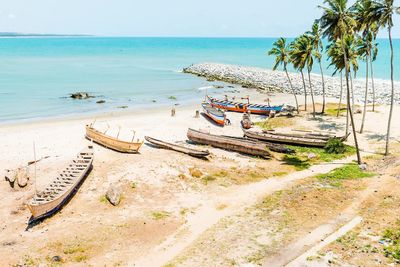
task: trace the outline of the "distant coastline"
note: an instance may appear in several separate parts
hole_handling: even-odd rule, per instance
[[[9,32],[0,32],[0,38],[9,38],[16,37],[14,38],[21,37],[92,37],[92,35],[73,34],[45,34],[31,33],[27,33]]]

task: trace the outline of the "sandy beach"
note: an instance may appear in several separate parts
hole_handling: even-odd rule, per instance
[[[0,245],[0,265],[5,266],[18,264],[32,266],[59,264],[67,266],[208,266],[212,265],[255,266],[270,262],[289,263],[332,232],[315,232],[313,242],[298,246],[290,255],[278,255],[282,247],[300,242],[303,235],[335,218],[351,206],[354,201],[360,201],[359,206],[352,208],[349,216],[364,212],[362,200],[356,198],[375,178],[364,179],[358,184],[354,181],[347,181],[342,191],[327,192],[325,196],[318,193],[321,189],[312,178],[315,174],[329,172],[345,163],[354,160],[354,156],[329,163],[321,163],[304,170],[299,170],[282,160],[282,154],[270,160],[265,160],[207,147],[213,153],[209,160],[198,159],[171,151],[160,149],[144,144],[139,154],[121,154],[94,144],[95,157],[93,170],[71,200],[60,212],[36,225],[28,226],[30,213],[25,204],[33,195],[35,191],[44,188],[64,165],[82,148],[90,143],[84,136],[84,125],[96,121],[96,126],[103,130],[110,126],[109,135],[116,135],[121,126],[121,138],[129,140],[134,129],[140,141],[146,135],[164,140],[195,147],[186,143],[187,128],[208,130],[212,133],[239,136],[243,135],[240,126],[241,114],[227,113],[232,125],[222,128],[213,124],[202,116],[195,118],[195,111],[200,109],[199,103],[176,106],[176,117],[171,117],[169,108],[148,109],[126,114],[106,114],[92,118],[77,118],[0,126],[0,137],[2,141],[0,160],[0,170],[3,177],[6,169],[15,169],[33,160],[33,142],[35,143],[37,158],[48,157],[37,164],[36,177],[34,182],[34,166],[29,167],[30,181],[26,188],[12,188],[6,181],[0,182],[0,191],[3,198],[0,207],[2,213]],[[375,157],[381,159],[388,107],[382,104],[375,113],[368,112],[365,134],[359,135],[362,152],[368,162]],[[300,188],[309,188],[300,194],[311,201],[314,195],[319,195],[329,212],[305,201],[303,208],[296,212],[297,218],[286,221],[287,229],[281,227],[282,206],[265,210],[262,203],[278,192],[297,192]],[[303,113],[294,119],[291,128],[344,132],[345,117],[320,116],[313,120],[311,114]],[[253,102],[264,103],[268,97],[274,103],[285,103],[293,105],[293,96],[285,94],[261,93],[257,91],[236,86],[228,95],[237,97],[249,95]],[[120,186],[123,192],[121,204],[115,207],[109,204],[104,196],[110,184]],[[393,151],[398,154],[400,133],[400,124],[393,123]],[[381,177],[385,190],[393,190],[392,180],[385,180]],[[331,224],[333,231],[346,221],[346,217]],[[266,118],[259,116],[252,116],[253,121],[261,121]],[[331,197],[343,200],[338,203],[326,200]],[[355,114],[358,126],[362,115]],[[395,113],[394,123],[399,120],[399,115]],[[365,201],[369,201],[369,195],[365,194]],[[266,217],[260,221],[261,212]],[[331,104],[337,99],[328,99]]]

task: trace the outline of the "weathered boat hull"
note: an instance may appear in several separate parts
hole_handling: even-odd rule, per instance
[[[263,132],[244,131],[244,135],[249,138],[264,141],[280,143],[298,145],[306,146],[321,147],[325,147],[328,141],[328,139],[322,139],[307,137],[292,136],[285,134],[281,135],[277,133],[271,134],[273,133]]]
[[[284,105],[274,106],[254,104],[248,104],[217,99],[207,96],[207,100],[213,107],[223,109],[228,111],[244,113],[248,113],[262,115],[269,115],[273,110],[276,114],[282,111]]]
[[[266,145],[261,143],[250,140],[245,140],[233,137],[221,136],[209,134],[198,131],[189,128],[187,135],[188,139],[196,143],[208,145],[218,148],[250,155],[259,156],[267,158],[271,158],[271,155],[266,146]]]
[[[94,142],[103,146],[119,152],[126,153],[138,153],[139,150],[143,143],[144,142],[131,142],[123,141],[113,137],[107,135],[87,125],[86,128],[86,138],[93,141]]]
[[[71,162],[67,168],[61,172],[57,178],[50,183],[46,189],[41,192],[36,193],[32,200],[28,202],[27,206],[32,214],[32,219],[35,220],[45,217],[56,212],[62,207],[64,203],[68,201],[72,195],[74,191],[83,180],[92,168],[93,158],[93,150],[91,146],[79,153],[77,159]]]
[[[202,106],[204,114],[217,124],[221,126],[224,126],[226,122],[226,117],[224,112],[218,110],[210,104],[208,103],[202,103]]]
[[[191,156],[200,158],[205,157],[206,157],[211,153],[208,151],[197,150],[195,149],[189,148],[182,146],[166,142],[156,139],[146,136],[145,139],[152,144],[158,146],[158,147],[171,150],[190,155]]]

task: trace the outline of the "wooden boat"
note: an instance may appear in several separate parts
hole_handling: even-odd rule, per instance
[[[190,155],[191,156],[200,158],[205,157],[207,157],[210,153],[209,151],[205,151],[189,148],[182,146],[166,142],[156,139],[146,136],[145,139],[152,144],[157,146],[161,148],[173,150],[179,152]]]
[[[264,141],[281,143],[288,144],[301,145],[308,146],[321,147],[325,147],[328,141],[332,138],[339,138],[342,142],[348,137],[332,137],[328,138],[324,137],[323,138],[319,137],[317,138],[313,135],[305,135],[286,133],[281,133],[269,131],[264,132],[246,131],[244,129],[244,135],[249,138]]]
[[[94,129],[92,125],[86,125],[86,138],[93,141],[94,142],[103,146],[120,152],[127,153],[138,153],[139,150],[143,143],[143,141],[141,142],[138,141],[133,143],[134,135],[131,142],[119,140],[118,137],[116,138],[113,137]]]
[[[225,112],[214,107],[211,104],[207,103],[202,103],[202,107],[205,115],[215,122],[216,123],[221,126],[224,126],[226,122],[226,117]]]
[[[188,139],[196,143],[207,145],[210,145],[217,148],[221,148],[227,150],[246,154],[250,155],[259,156],[270,159],[271,155],[266,145],[260,142],[233,137],[213,135],[211,134],[205,133],[191,129],[188,129],[187,135]]]
[[[278,135],[283,136],[294,137],[307,138],[324,140],[328,140],[334,138],[338,138],[334,135],[317,133],[309,133],[307,132],[303,134],[297,133],[283,133],[281,132],[277,133],[276,131],[272,130],[263,130],[263,133]]]
[[[75,159],[71,161],[65,169],[41,192],[37,192],[27,205],[32,214],[33,219],[39,219],[51,214],[58,210],[69,198],[78,185],[80,184],[86,175],[91,169],[93,161],[93,146],[88,146],[79,153]]]
[[[235,102],[230,101],[226,100],[222,100],[210,97],[211,96],[206,96],[207,102],[209,102],[213,107],[222,109],[235,112],[247,113],[248,112],[252,114],[269,115],[273,110],[276,114],[277,113],[281,112],[284,106],[285,105],[273,106],[261,104],[255,104]]]

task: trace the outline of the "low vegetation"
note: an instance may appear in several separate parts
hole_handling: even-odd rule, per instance
[[[343,167],[335,169],[332,171],[326,174],[321,174],[317,176],[318,179],[325,182],[329,183],[332,186],[338,187],[342,185],[342,181],[344,180],[365,178],[374,176],[375,174],[370,172],[366,172],[361,170],[358,165],[354,164],[350,164]]]
[[[384,249],[384,252],[385,256],[393,260],[397,263],[400,263],[400,220],[396,222],[396,226],[393,228],[386,229],[383,234],[383,237],[388,244]]]
[[[294,166],[298,170],[303,170],[308,168],[312,165],[317,164],[323,162],[331,162],[335,160],[339,160],[354,154],[356,149],[354,147],[342,144],[339,140],[333,139],[329,141],[327,147],[323,148],[312,147],[292,146],[287,146],[296,152],[292,155],[285,155],[283,160],[286,164]]]
[[[260,122],[256,122],[255,125],[258,126],[264,130],[273,130],[276,128],[280,128],[291,127],[295,125],[296,123],[295,118],[284,116],[278,116],[276,117],[267,119],[267,120]]]
[[[152,218],[155,220],[159,220],[164,219],[170,216],[170,213],[165,211],[154,211],[156,212],[152,212]]]

